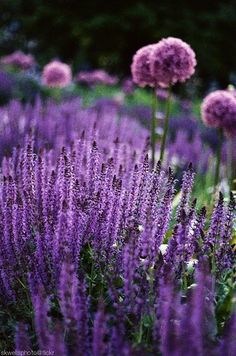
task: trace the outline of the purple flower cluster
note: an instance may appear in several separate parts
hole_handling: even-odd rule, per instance
[[[98,70],[88,71],[82,71],[77,74],[75,78],[75,81],[79,83],[83,83],[89,85],[95,85],[99,84],[110,85],[110,86],[115,85],[118,83],[118,78],[114,76],[109,75],[106,71],[99,69]]]
[[[144,128],[130,115],[124,113],[121,118],[119,115],[119,107],[114,100],[101,100],[90,107],[83,107],[81,98],[77,98],[58,104],[52,101],[45,103],[40,99],[36,100],[34,105],[29,104],[24,105],[17,101],[12,101],[7,105],[0,108],[0,130],[1,134],[0,147],[0,159],[12,153],[14,146],[23,145],[28,134],[33,130],[35,137],[35,146],[39,149],[44,147],[53,148],[58,152],[62,146],[70,143],[76,140],[82,135],[83,131],[90,132],[90,136],[93,135],[93,131],[96,127],[97,136],[96,139],[103,149],[108,152],[112,152],[114,148],[113,143],[119,136],[119,141],[122,145],[127,144],[125,149],[128,153],[136,151],[137,155],[140,151],[140,148],[144,146],[148,136],[148,131]]]
[[[168,87],[178,82],[184,82],[193,75],[195,71],[196,61],[194,52],[188,44],[177,38],[167,37],[169,38],[163,39],[157,43],[150,57],[151,64],[150,68],[152,76],[157,84],[162,87]]]
[[[217,91],[210,93],[204,100],[202,104],[201,109],[202,118],[204,122],[207,126],[218,128],[222,128],[230,135],[236,132],[236,100],[232,93],[224,90],[217,90]]]
[[[150,69],[151,62],[150,61],[150,57],[152,52],[155,45],[154,44],[152,45],[148,45],[141,48],[137,51],[133,57],[133,59],[131,67],[131,71],[134,83],[135,83],[141,87],[150,86],[152,87],[155,86],[155,81],[151,74]]]
[[[5,65],[8,65],[13,66],[17,68],[25,70],[28,69],[32,68],[36,64],[35,60],[33,56],[29,54],[28,55],[23,53],[22,51],[17,51],[9,55],[5,56],[1,58],[1,63]]]
[[[50,87],[57,87],[62,88],[70,84],[72,80],[72,74],[70,66],[66,64],[56,60],[54,60],[46,65],[43,69],[42,78],[42,83],[47,86]]]
[[[184,82],[194,74],[196,63],[195,54],[191,47],[186,43],[178,38],[169,37],[163,39],[157,43],[143,47],[137,51],[133,58],[133,61],[131,66],[131,70],[134,82],[140,86],[143,87],[147,85],[154,87],[168,87],[178,82]]]
[[[232,196],[228,204],[220,198],[212,216],[209,230],[205,226],[205,212],[196,210],[195,202],[190,202],[194,175],[191,165],[184,175],[179,206],[176,215],[174,230],[170,229],[174,213],[172,207],[176,183],[171,170],[167,173],[158,165],[152,170],[149,165],[145,140],[142,149],[133,151],[128,140],[112,139],[113,133],[103,138],[100,124],[97,116],[93,125],[89,124],[74,141],[58,151],[57,147],[37,149],[34,136],[29,136],[24,146],[14,150],[13,155],[3,160],[0,179],[0,229],[1,233],[0,272],[0,300],[6,306],[30,302],[25,299],[25,289],[29,287],[34,313],[34,331],[27,327],[29,321],[23,317],[16,331],[16,350],[26,350],[36,347],[40,350],[53,350],[59,355],[117,355],[145,354],[159,352],[168,355],[174,351],[180,354],[208,354],[213,347],[215,354],[219,354],[223,343],[230,338],[235,327],[235,315],[223,336],[216,336],[214,322],[215,314],[214,305],[217,289],[213,282],[214,276],[218,278],[231,270],[234,264],[233,248],[230,244],[232,222],[235,215],[235,203]],[[188,264],[195,259],[195,278],[188,270]],[[227,347],[233,355],[236,346],[233,340]],[[145,346],[145,332],[149,333],[149,346]],[[166,253],[161,253],[163,243],[167,243]],[[37,337],[37,347],[32,335],[33,331]],[[184,291],[180,289],[180,282],[184,287]]]

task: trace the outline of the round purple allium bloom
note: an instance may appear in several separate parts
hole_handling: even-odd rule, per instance
[[[183,82],[187,79],[192,76],[195,71],[196,62],[195,53],[189,45],[178,38],[169,37],[164,39],[163,39],[156,44],[151,52],[150,59],[150,67],[152,78],[156,79],[155,80],[155,84],[161,87],[168,87],[178,82]]]
[[[20,69],[28,69],[32,68],[35,64],[35,60],[33,56],[29,54],[28,55],[23,53],[22,51],[17,51],[9,55],[5,56],[1,58],[1,63],[7,65],[11,65]]]
[[[66,64],[56,60],[53,61],[49,63],[43,68],[42,79],[43,84],[49,87],[59,87],[61,88],[66,86],[70,84],[72,80],[72,74],[70,66]]]
[[[203,122],[208,126],[218,128],[222,128],[227,131],[235,130],[236,122],[236,100],[231,93],[224,90],[218,90],[211,93],[205,97],[201,106],[201,113]]]
[[[152,75],[151,76],[150,67],[150,58],[155,46],[157,46],[155,44],[151,44],[141,48],[137,51],[133,57],[133,60],[131,66],[131,71],[134,84],[135,83],[141,87],[146,87],[144,86],[148,85],[152,87],[155,86],[155,82]]]

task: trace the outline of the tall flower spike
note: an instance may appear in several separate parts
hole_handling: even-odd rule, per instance
[[[181,197],[180,202],[178,205],[178,207],[176,213],[176,219],[178,223],[180,221],[180,217],[182,213],[182,211],[185,211],[185,213],[188,213],[189,203],[190,198],[193,185],[194,181],[194,175],[195,175],[192,168],[192,163],[190,163],[187,171],[185,172],[184,173],[182,182],[181,193]]]
[[[222,194],[220,191],[218,201],[213,211],[212,218],[211,216],[210,226],[207,233],[206,238],[204,249],[209,252],[210,251],[212,251],[213,257],[214,260],[215,258],[215,252],[219,243],[222,238],[224,225],[224,199]],[[216,268],[215,263],[215,261],[213,261],[214,266],[214,270]]]
[[[60,308],[63,315],[65,327],[68,329],[68,336],[70,340],[71,346],[71,352],[77,351],[78,355],[82,355],[86,354],[88,347],[88,334],[87,317],[88,319],[87,310],[87,299],[85,293],[85,288],[83,284],[79,284],[75,271],[74,266],[68,263],[64,263],[61,270],[60,281],[58,289],[59,299]]]
[[[15,339],[15,351],[19,353],[20,352],[24,352],[31,351],[31,347],[29,338],[26,325],[21,322],[20,322],[17,327],[17,329]]]
[[[49,309],[48,300],[43,297],[41,293],[36,295],[32,295],[32,300],[34,308],[34,318],[35,326],[39,348],[42,350],[46,349],[50,347],[50,343],[51,341],[48,326],[49,321],[48,314]]]
[[[229,356],[234,355],[236,354],[236,337],[235,339],[236,331],[236,311],[234,310],[229,321],[226,324],[223,340],[219,349],[219,354],[220,356],[229,355]]]
[[[94,322],[93,330],[92,347],[92,351],[93,355],[99,356],[103,356],[106,352],[107,347],[104,339],[107,333],[106,316],[104,311],[104,307],[101,303],[99,307],[99,308],[95,315]]]

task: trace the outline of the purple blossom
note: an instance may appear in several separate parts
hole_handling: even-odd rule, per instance
[[[204,100],[201,107],[202,121],[208,126],[218,128],[223,128],[227,130],[227,131],[234,127],[236,123],[236,100],[231,93],[224,90],[217,90],[217,91],[210,93]]]
[[[72,75],[70,66],[66,64],[56,60],[54,60],[46,65],[43,69],[42,78],[42,83],[47,86],[50,87],[57,87],[62,88],[70,84],[72,80]]]
[[[102,356],[106,354],[106,346],[105,341],[104,339],[107,333],[106,317],[104,312],[104,308],[103,305],[100,305],[99,309],[96,314],[94,319],[93,334],[92,347],[92,351],[93,355],[100,356]]]
[[[17,51],[9,55],[5,56],[1,58],[1,63],[5,65],[10,65],[24,70],[32,68],[36,64],[33,56],[29,54],[28,55],[23,53],[22,51]]]
[[[154,46],[149,58],[151,75],[154,81],[155,85],[159,85],[161,87],[168,87],[178,82],[184,82],[194,74],[196,64],[195,53],[188,44],[177,38],[169,37],[161,40]]]
[[[21,322],[17,325],[17,329],[15,339],[15,350],[16,352],[31,351],[31,347],[27,329],[26,325]]]
[[[134,84],[135,83],[141,87],[143,87],[147,85],[152,86],[156,85],[152,75],[151,74],[150,70],[151,62],[151,53],[152,53],[155,46],[156,45],[148,45],[141,48],[137,51],[133,57],[132,65],[131,66],[131,71]]]
[[[108,103],[86,108],[81,107],[81,100],[77,99],[57,105],[51,102],[43,105],[39,99],[34,106],[28,105],[24,108],[15,101],[1,110],[2,119],[0,125],[4,132],[2,146],[13,140],[21,145],[14,149],[2,160],[0,176],[0,299],[4,310],[10,311],[14,324],[18,316],[19,308],[24,304],[22,319],[29,327],[29,334],[34,350],[53,350],[59,355],[146,354],[206,354],[220,350],[228,339],[228,352],[232,352],[234,345],[231,339],[235,326],[225,319],[220,321],[220,330],[216,329],[215,319],[218,315],[219,289],[223,278],[227,278],[230,298],[231,292],[234,248],[230,243],[235,213],[235,203],[232,196],[227,204],[221,195],[213,213],[207,211],[210,227],[206,223],[206,210],[197,211],[196,200],[191,201],[194,173],[191,166],[183,175],[180,202],[175,215],[173,199],[178,186],[172,170],[168,171],[158,163],[153,170],[150,166],[148,154],[149,144],[146,130],[128,116],[124,115],[118,119],[118,108]],[[19,323],[16,339],[17,349],[28,344],[28,335]],[[192,271],[187,267],[193,262]]]

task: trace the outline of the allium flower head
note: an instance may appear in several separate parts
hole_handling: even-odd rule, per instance
[[[28,69],[34,66],[35,64],[35,60],[33,56],[29,54],[29,55],[24,54],[22,51],[17,51],[9,55],[5,56],[1,58],[1,63],[7,65],[11,65],[16,67],[20,69]]]
[[[152,44],[153,45],[148,45],[139,49],[135,54],[133,57],[133,60],[131,66],[131,71],[133,79],[133,82],[140,86],[140,87],[144,87],[147,85],[152,86],[156,85],[151,74],[150,69],[150,62],[151,54],[153,50],[156,45]]]
[[[46,65],[43,69],[42,80],[43,84],[50,87],[59,87],[61,88],[66,86],[70,84],[72,79],[72,74],[70,66],[66,64],[56,60],[54,60]]]
[[[201,113],[203,122],[208,126],[218,128],[223,128],[227,130],[233,129],[236,125],[236,100],[233,95],[229,92],[222,90],[218,90],[209,94],[204,100],[201,107]]]
[[[163,87],[168,87],[178,82],[183,82],[194,74],[196,64],[195,53],[189,45],[178,38],[169,37],[163,39],[156,44],[153,49],[150,56],[150,63],[151,75],[154,80],[156,85]]]

